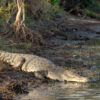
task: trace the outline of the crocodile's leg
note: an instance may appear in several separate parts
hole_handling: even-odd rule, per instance
[[[48,71],[44,70],[40,70],[42,71],[38,71],[34,72],[35,77],[42,79],[46,78],[47,77]]]
[[[26,60],[24,59],[26,58],[21,57],[17,57],[19,58],[14,59],[11,64],[13,66],[11,67],[17,68],[21,70],[22,65],[24,64]]]

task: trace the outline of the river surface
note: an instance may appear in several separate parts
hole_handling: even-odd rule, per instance
[[[26,95],[27,94],[20,95],[15,98],[15,100],[100,100],[100,81],[98,81],[96,82],[84,84],[74,83],[58,83],[52,84],[48,86],[45,87],[41,86],[43,87],[33,88],[29,89],[29,93]],[[92,73],[91,75],[92,79],[94,77],[96,78],[97,76],[99,80],[100,78],[100,40],[93,40],[89,42],[87,43],[89,44],[82,45],[84,46],[80,49],[73,50],[74,54],[73,59],[76,60],[83,61],[84,63],[85,64],[91,66],[91,71],[89,72],[89,76],[91,72]]]
[[[16,98],[16,100],[100,100],[100,82],[97,83],[85,84],[69,83],[66,84],[62,83],[56,84],[58,83],[51,85],[53,86],[45,87],[36,88],[30,91],[28,95],[21,95]]]

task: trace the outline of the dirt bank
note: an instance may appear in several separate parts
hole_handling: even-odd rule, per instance
[[[62,15],[56,15],[52,20],[48,20],[48,21],[41,24],[39,21],[36,27],[43,34],[45,39],[48,44],[45,48],[44,46],[38,47],[34,47],[29,44],[27,45],[26,43],[25,45],[18,43],[12,43],[14,42],[10,39],[6,39],[6,41],[2,37],[0,40],[0,48],[3,50],[10,51],[14,52],[29,53],[44,57],[49,59],[55,63],[57,65],[61,66],[65,66],[66,69],[71,69],[81,75],[83,75],[83,70],[88,70],[92,67],[90,66],[92,65],[84,64],[82,60],[76,60],[76,59],[81,57],[82,56],[82,52],[80,51],[78,56],[75,54],[74,50],[81,50],[83,48],[84,50],[84,45],[82,46],[76,44],[81,43],[91,39],[94,38],[100,37],[100,21],[91,19],[81,19],[70,16],[66,18],[62,17]],[[12,68],[8,65],[1,62],[0,63],[0,100],[12,100],[13,97],[19,94],[26,93],[28,93],[28,88],[31,87],[38,87],[42,85],[49,85],[47,84],[54,82],[48,79],[39,79],[35,78],[33,73],[26,73],[19,70],[16,70]],[[83,54],[87,52],[87,56],[89,54],[86,50]],[[77,37],[74,36],[78,35],[77,36]],[[81,39],[79,38],[82,37]]]

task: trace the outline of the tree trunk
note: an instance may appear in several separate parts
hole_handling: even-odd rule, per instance
[[[30,41],[36,45],[42,45],[40,44],[44,45],[45,43],[45,41],[44,41],[42,36],[40,35],[38,31],[35,31],[30,29],[26,26],[24,22],[25,20],[25,13],[24,0],[17,0],[16,4],[17,6],[17,10],[18,8],[17,13],[14,23],[10,25],[9,29],[7,30],[6,35],[10,37],[11,37],[12,35],[15,40],[19,40],[26,41],[24,42]]]

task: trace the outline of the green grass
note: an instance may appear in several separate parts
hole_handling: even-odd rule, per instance
[[[20,42],[16,43],[18,42],[14,43],[16,42],[12,43],[9,41],[12,39],[6,39],[6,42],[5,39],[3,39],[0,35],[0,50],[6,51],[9,52],[19,53],[23,53],[30,52],[30,49],[32,49],[32,43],[30,42],[26,43],[24,42]]]

